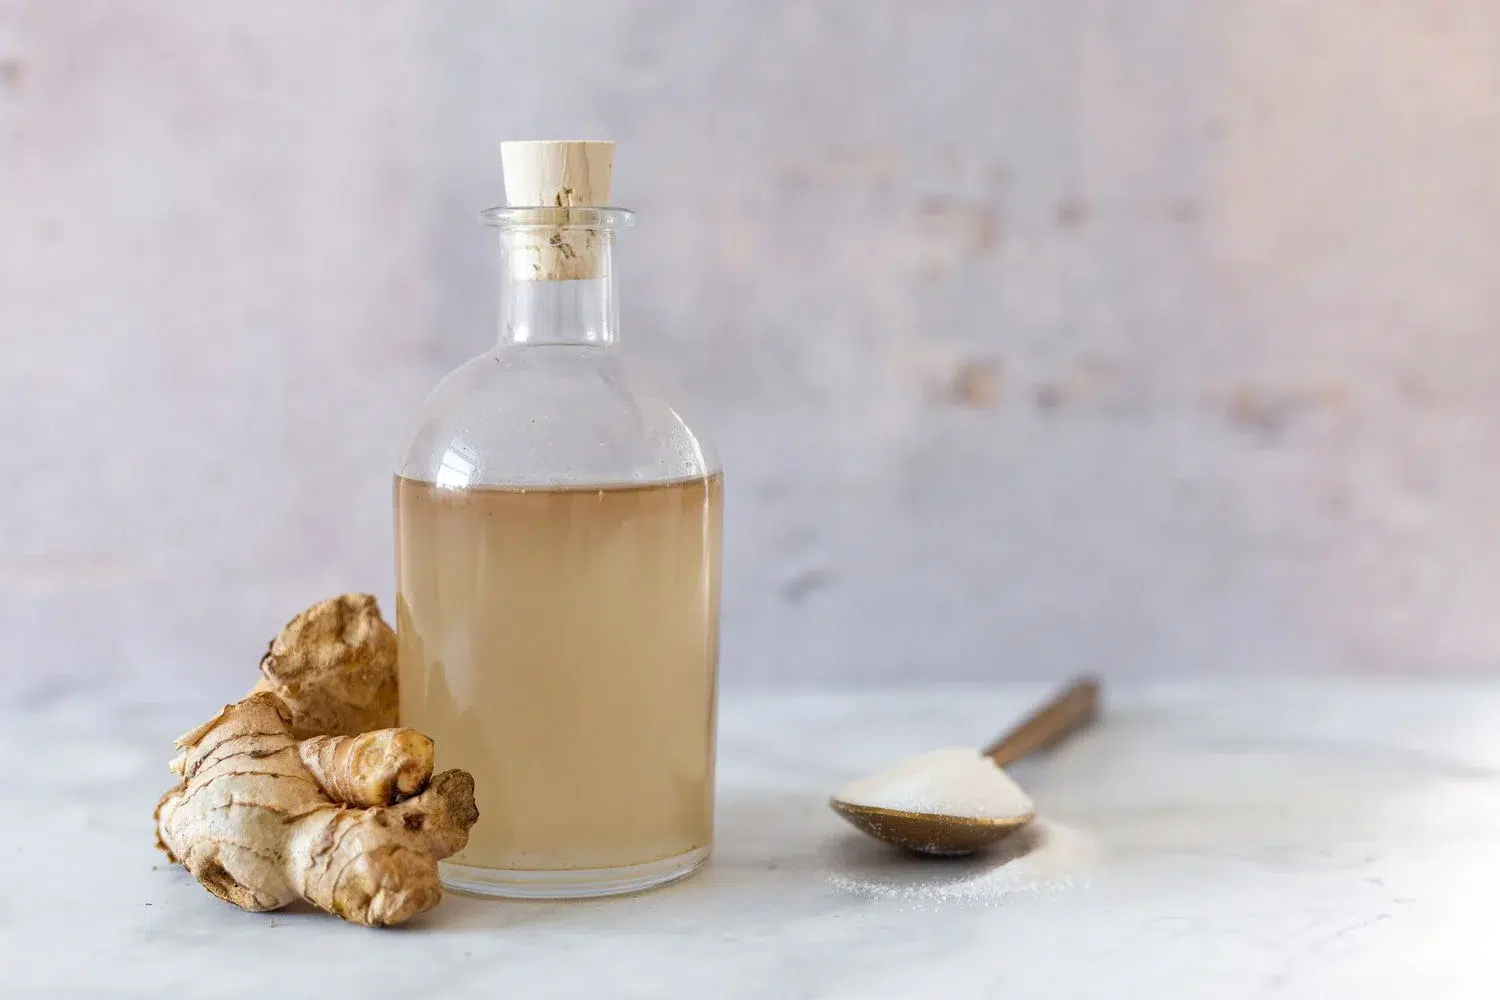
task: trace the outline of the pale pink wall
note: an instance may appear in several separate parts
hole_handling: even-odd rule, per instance
[[[308,601],[349,587],[390,592],[388,476],[408,415],[434,380],[489,339],[491,247],[473,212],[498,198],[499,139],[588,134],[619,140],[616,192],[642,219],[625,244],[627,335],[669,375],[693,384],[720,432],[731,484],[724,665],[733,679],[1029,676],[1082,668],[1119,672],[1493,669],[1500,661],[1500,11],[1486,0],[819,3],[121,3],[0,0],[0,455],[11,478],[0,494],[0,660],[10,675],[244,674],[277,624]]]

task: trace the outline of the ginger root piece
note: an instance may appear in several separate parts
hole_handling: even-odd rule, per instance
[[[370,595],[348,594],[314,605],[286,624],[261,661],[261,679],[249,695],[177,741],[179,753],[170,766],[182,780],[157,803],[157,846],[185,867],[212,893],[247,910],[274,910],[300,898],[358,924],[396,925],[435,905],[442,897],[436,862],[462,849],[477,818],[473,778],[462,770],[433,775],[434,747],[428,736],[397,727],[396,637]]]
[[[296,714],[277,694],[257,691],[178,740],[180,754],[172,765],[183,781],[161,799],[156,811],[159,844],[215,895],[248,910],[273,910],[300,898],[355,923],[378,926],[398,924],[436,905],[442,897],[436,862],[462,848],[477,817],[471,776],[459,770],[432,776],[432,741],[412,730],[388,729],[352,737],[317,737],[303,742],[293,733]]]
[[[290,621],[271,643],[260,664],[261,678],[252,693],[266,691],[276,693],[292,713],[292,734],[299,738],[321,735],[354,735],[397,726],[398,698],[395,633],[381,617],[375,597],[367,594],[347,594],[313,605]]]
[[[392,804],[420,792],[431,777],[434,764],[434,745],[428,737],[412,729],[379,729],[356,736],[319,736],[304,740],[298,746],[299,757],[328,797],[350,805],[373,806]]]

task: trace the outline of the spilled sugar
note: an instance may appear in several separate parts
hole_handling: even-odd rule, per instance
[[[1034,808],[1030,798],[1002,769],[972,748],[955,747],[936,750],[911,758],[881,773],[849,784],[837,793],[836,798],[852,805],[912,812],[932,813],[983,819],[1017,817],[1031,814]]]
[[[956,860],[923,859],[882,853],[879,861],[870,861],[853,870],[832,873],[828,880],[836,890],[867,899],[893,900],[919,906],[955,903],[995,904],[1013,894],[1053,891],[1087,884],[1102,854],[1093,838],[1076,829],[1039,819],[983,853]]]

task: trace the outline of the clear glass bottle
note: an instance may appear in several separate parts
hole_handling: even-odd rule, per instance
[[[466,849],[442,864],[444,883],[461,890],[503,896],[561,898],[634,891],[685,876],[707,860],[712,841],[722,480],[716,453],[668,402],[631,374],[618,346],[618,313],[612,263],[615,233],[633,218],[626,210],[581,204],[607,186],[610,148],[600,143],[505,144],[508,206],[483,213],[499,229],[502,258],[499,343],[446,377],[425,403],[395,480],[401,722],[433,737],[439,765],[472,772],[481,815]]]

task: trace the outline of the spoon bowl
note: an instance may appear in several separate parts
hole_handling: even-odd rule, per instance
[[[936,856],[963,856],[985,848],[1025,826],[1034,819],[1034,811],[1016,817],[980,818],[913,812],[852,804],[833,798],[830,803],[834,811],[859,830],[877,839],[912,852]]]
[[[1010,817],[978,817],[928,812],[915,812],[851,803],[834,796],[829,802],[834,811],[859,830],[875,838],[915,853],[939,856],[964,856],[991,845],[1029,824],[1035,817],[1034,811]],[[1098,714],[1099,684],[1094,678],[1078,678],[1028,717],[984,749],[981,754],[1002,768],[1034,753],[1051,747],[1093,721]]]

